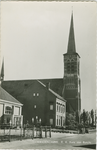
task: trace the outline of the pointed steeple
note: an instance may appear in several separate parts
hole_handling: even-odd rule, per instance
[[[67,53],[72,54],[72,53],[76,53],[75,41],[74,32],[73,19],[73,12],[72,10],[71,21],[69,34],[68,45]]]
[[[1,82],[4,78],[4,57],[2,63],[2,64],[0,78],[1,76]]]

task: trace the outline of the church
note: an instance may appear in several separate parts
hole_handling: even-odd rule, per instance
[[[38,121],[37,120],[41,122],[41,125],[50,125],[53,127],[61,127],[65,125],[66,117],[66,112],[71,113],[77,112],[80,113],[81,109],[81,90],[80,69],[80,57],[78,53],[77,53],[75,41],[74,30],[73,13],[72,11],[71,18],[70,28],[68,42],[67,53],[63,54],[64,64],[64,73],[63,78],[46,79],[28,80],[20,80],[8,81],[4,81],[4,75],[3,77],[1,72],[2,83],[2,87],[14,97],[19,100],[19,102],[23,104],[23,108],[22,110],[24,122],[25,124],[28,120],[30,124],[33,118],[34,122]]]

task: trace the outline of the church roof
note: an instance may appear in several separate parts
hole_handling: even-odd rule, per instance
[[[48,90],[50,92],[56,97],[64,101],[66,101],[64,98],[57,93],[55,92],[49,87]],[[46,88],[46,85],[41,82],[42,81],[37,80],[42,86]]]
[[[0,100],[7,101],[12,103],[16,103],[20,105],[23,105],[21,103],[12,96],[0,86]]]
[[[72,11],[71,20],[70,28],[69,35],[68,44],[67,53],[70,54],[76,53],[75,41],[74,32],[73,18],[73,13]]]
[[[22,94],[25,89],[26,88],[31,85],[38,80],[38,81],[42,82],[43,85],[47,86],[48,83],[50,83],[50,87],[53,91],[57,93],[61,96],[62,96],[63,84],[63,78],[54,78],[54,79],[52,78],[50,79],[38,79],[34,80],[36,79],[32,80],[34,79],[30,80],[18,80],[8,81],[4,81],[2,82],[2,86],[6,91],[12,95],[12,96],[17,97],[17,95],[22,95]]]
[[[64,101],[67,101],[65,99],[55,92],[51,89],[49,89],[50,92],[58,98]]]
[[[47,90],[50,92],[58,98],[64,101],[65,100],[62,96],[63,83],[63,79],[61,78],[58,78],[54,79],[44,79],[28,80],[21,80],[7,81],[3,81],[2,86],[2,87],[12,95],[15,97],[17,97],[19,95],[23,96],[22,95],[26,88],[30,86],[36,82],[40,83],[44,88],[47,88],[47,84],[50,83],[50,88]]]

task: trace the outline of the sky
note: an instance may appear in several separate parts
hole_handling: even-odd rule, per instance
[[[96,20],[97,16],[96,7],[96,2],[53,2],[55,1],[49,2],[25,2],[21,1],[17,2],[11,1],[2,1],[1,4],[1,48],[0,46],[1,54],[1,58],[5,57],[4,58],[4,74],[5,72],[4,80],[13,80],[36,79],[61,78],[63,78],[64,73],[63,54],[67,52],[67,48],[69,32],[70,27],[71,13],[73,9],[75,38],[76,46],[76,51],[80,56],[80,67],[81,89],[81,97],[82,105],[81,109],[84,109],[89,111],[96,108]]]

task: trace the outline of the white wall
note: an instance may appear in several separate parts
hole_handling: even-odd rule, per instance
[[[0,104],[0,118],[3,114],[3,104]]]

